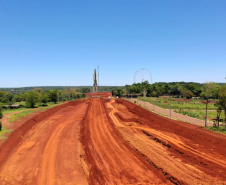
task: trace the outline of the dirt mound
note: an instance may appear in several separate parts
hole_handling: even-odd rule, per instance
[[[193,142],[197,142],[197,141],[201,144],[199,145],[205,146],[206,150],[210,150],[214,146],[222,156],[226,153],[226,136],[206,130],[204,128],[184,122],[174,120],[158,115],[147,110],[130,102],[123,100],[119,100],[119,102],[120,102],[127,106],[128,110],[137,115],[139,115],[139,119],[142,124],[145,124],[155,129],[173,133],[184,138],[186,138],[193,141]]]
[[[134,117],[133,117],[128,113],[118,112],[116,113],[115,113],[118,118],[124,121],[130,122],[134,121]]]
[[[211,100],[209,100],[208,103],[217,103],[217,101]],[[206,104],[207,102],[207,100],[204,100],[200,102]]]
[[[87,98],[88,97],[93,97],[91,96],[96,97],[105,97],[105,98],[110,96],[111,97],[112,96],[112,92],[93,92],[91,93],[86,93]]]
[[[131,125],[130,128],[133,129],[129,131],[135,135],[128,135],[128,128],[123,128],[125,136],[137,149],[138,147],[140,155],[149,156],[145,159],[158,168],[162,169],[164,173],[169,174],[173,177],[176,177],[181,183],[181,180],[188,182],[193,179],[196,182],[207,183],[214,184],[220,181],[226,182],[226,176],[222,172],[226,170],[226,162],[225,158],[226,146],[226,136],[206,130],[201,127],[163,117],[149,111],[130,102],[121,100],[119,102],[126,106],[128,110],[140,118],[134,118],[133,122],[139,123],[135,126]],[[190,169],[181,176],[177,174],[182,170],[173,164],[179,161],[179,167],[184,166],[186,164],[203,172],[202,176],[197,176],[197,171]],[[133,130],[135,129],[142,131],[148,138],[144,140],[144,136],[138,131]],[[162,145],[164,149],[160,149],[155,143],[158,143]],[[169,156],[174,156],[170,161]],[[148,153],[148,145],[151,145]],[[156,146],[157,152],[153,150]],[[187,179],[183,176],[187,175]],[[166,168],[165,164],[169,165]],[[136,138],[137,134],[140,136]],[[167,155],[164,154],[166,151]]]
[[[5,158],[9,155],[10,155],[11,151],[19,144],[19,142],[23,140],[23,136],[35,125],[41,121],[49,117],[49,116],[63,108],[67,107],[68,106],[74,106],[80,103],[80,101],[72,101],[55,107],[47,110],[45,112],[41,112],[41,113],[31,118],[22,125],[9,135],[8,139],[3,143],[1,144],[0,155],[0,167],[4,162]]]
[[[174,101],[183,102],[192,102],[192,100],[190,99],[173,99]]]

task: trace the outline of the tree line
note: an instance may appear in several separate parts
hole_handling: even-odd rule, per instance
[[[15,94],[8,92],[4,91],[0,91],[0,103],[3,105],[12,105],[16,102],[20,102],[25,101],[26,103],[26,107],[30,108],[34,108],[37,104],[40,106],[46,106],[48,102],[52,102],[56,103],[59,101],[66,101],[76,99],[78,99],[86,96],[85,93],[88,90],[84,89],[71,89],[57,90],[59,89],[51,90],[44,90],[41,88],[36,88],[28,92],[22,92]]]
[[[145,82],[139,83],[135,83],[131,85],[126,85],[124,90],[124,94],[142,94],[142,96],[145,89],[146,93],[146,96],[151,97],[157,97],[166,95],[169,96],[185,98],[199,97],[206,98],[207,96],[206,88],[206,84],[211,84],[212,88],[211,89],[211,96],[207,98],[219,98],[219,90],[223,84],[218,84],[213,82],[209,83],[204,83],[204,84],[192,82],[170,82],[168,83],[164,82],[160,82],[152,84],[149,84],[146,80]]]
[[[146,80],[146,82],[131,84],[133,85],[126,85],[124,91],[117,91],[122,93],[119,96],[131,94],[137,94],[144,95],[145,92],[147,97],[152,97],[167,96],[179,98],[185,98],[189,99],[193,97],[199,97],[206,100],[206,103],[208,107],[209,98],[210,99],[216,99],[218,100],[216,104],[217,108],[217,117],[219,120],[221,114],[223,110],[226,118],[226,84],[220,83],[222,84],[218,84],[213,82],[209,82],[201,84],[202,83],[186,82],[172,82],[168,83],[162,82],[151,84],[149,84]],[[219,125],[219,121],[218,119],[218,123]]]

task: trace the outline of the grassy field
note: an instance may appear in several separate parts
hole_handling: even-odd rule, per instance
[[[37,111],[44,111],[50,108],[60,105],[61,104],[50,104],[49,106],[37,108],[31,109],[27,110],[29,109],[20,108],[23,110],[21,112],[14,114],[10,116],[9,117],[9,122],[19,121],[20,120],[28,116]],[[17,110],[13,109],[16,111],[20,111],[20,109],[15,109]],[[12,109],[11,111],[13,111]]]
[[[25,102],[17,102],[14,104],[20,104],[23,106],[21,108],[15,109],[3,109],[3,115],[6,114],[15,112],[20,111],[31,109],[32,108],[26,108],[25,106]],[[34,108],[43,108],[48,107],[54,105],[58,105],[60,104],[55,104],[52,102],[48,102],[47,106],[37,106]]]
[[[141,97],[138,99],[146,102],[150,102],[150,103],[165,109],[174,109],[175,112],[185,115],[203,120],[205,120],[206,112],[206,104],[202,103],[202,100],[193,100],[190,102],[175,101],[176,98],[161,98],[145,97]],[[208,106],[208,111],[207,118],[212,121],[212,118],[216,118],[217,116],[217,108],[215,105],[215,103],[209,103]],[[223,110],[220,117],[220,119],[225,119]]]
[[[52,108],[61,104],[60,102],[60,104],[56,104],[50,103],[49,105],[45,107],[41,107],[32,109],[28,108],[21,108],[17,109],[5,110],[3,111],[3,115],[9,113],[11,113],[21,111],[21,112],[13,114],[10,116],[9,117],[9,122],[19,121],[20,120],[36,112],[37,111],[44,111],[50,108]],[[7,133],[9,133],[13,131],[11,130],[10,130],[4,127],[4,122],[3,125],[1,132],[0,130],[0,140],[3,140],[7,138]]]
[[[3,140],[7,138],[5,135],[6,134],[12,132],[12,130],[7,129],[3,127],[1,131],[0,132],[0,140]]]
[[[206,108],[206,104],[200,102],[203,100],[192,100],[192,102],[185,102],[175,101],[173,100],[177,98],[161,98],[143,97],[139,97],[138,99],[143,101],[153,103],[157,106],[162,107],[160,108],[170,109],[170,106],[173,109],[178,109],[178,110],[182,109],[199,110],[205,110]],[[215,110],[218,108],[213,104],[215,103],[209,103],[208,106],[208,110]]]
[[[214,131],[219,133],[226,134],[226,127],[224,124],[223,126],[217,127],[206,127],[207,131],[208,130]]]
[[[207,111],[201,110],[198,111],[194,110],[184,110],[176,111],[175,109],[175,112],[185,115],[196,118],[200,119],[205,120],[206,112]],[[208,110],[207,114],[207,118],[211,119],[212,118],[216,118],[217,116],[217,112],[212,110]],[[224,113],[222,112],[220,116],[220,119],[224,119]]]

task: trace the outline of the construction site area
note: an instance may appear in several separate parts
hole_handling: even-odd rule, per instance
[[[108,99],[111,93],[99,93],[89,93],[87,99],[68,102],[47,110],[36,115],[21,123],[21,126],[11,133],[6,141],[1,144],[0,155],[0,184],[4,185],[35,184],[40,185],[49,184],[79,184],[83,185],[88,184],[98,184],[102,185],[113,184],[187,184],[226,184],[226,136],[206,130],[202,127],[160,116],[129,101],[122,99],[117,100],[114,98]]]

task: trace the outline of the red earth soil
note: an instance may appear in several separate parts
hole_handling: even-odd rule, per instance
[[[88,105],[86,101],[74,101],[76,102],[71,102],[55,107],[37,115],[25,123],[14,132],[10,136],[1,146],[0,155],[0,184],[13,184],[11,185],[20,184],[41,184],[39,185],[48,184],[88,184],[83,168],[81,160],[82,152],[82,148],[79,141],[80,125],[81,120],[84,118]]]
[[[91,93],[86,93],[87,98],[88,97],[93,97],[91,96],[96,97],[102,97],[106,98],[110,96],[111,97],[112,96],[112,92],[93,92]]]
[[[224,172],[226,171],[226,159],[225,155],[226,151],[226,136],[206,130],[204,128],[193,125],[187,123],[169,119],[155,114],[132,103],[124,100],[119,100],[119,103],[113,104],[116,109],[114,113],[123,126],[127,128],[126,133],[131,128],[130,136],[133,132],[133,139],[137,135],[143,138],[141,145],[144,145],[145,149],[144,152],[147,152],[148,142],[153,149],[154,142],[160,143],[167,150],[161,151],[162,155],[156,155],[159,159],[154,165],[169,174],[168,170],[170,170],[170,174],[180,182],[183,181],[183,183],[190,182],[187,184],[195,184],[199,183],[212,184],[221,184],[226,183],[226,176]],[[174,166],[168,167],[160,166],[163,165],[159,161],[170,157],[168,156],[173,156],[174,160],[180,160],[184,163],[177,164],[177,168]],[[188,165],[191,169],[185,174],[178,175],[184,165]],[[149,152],[147,159],[152,164],[154,153]],[[194,177],[195,172],[199,172],[199,176]],[[123,119],[123,113],[126,113],[126,119]],[[170,166],[170,160],[165,162]],[[133,145],[136,149],[141,146]],[[166,151],[168,155],[163,155]],[[130,113],[130,117],[129,119],[128,113]],[[189,172],[191,176],[187,176]]]
[[[81,132],[83,135],[81,139],[83,145],[86,152],[86,160],[88,164],[90,170],[89,181],[90,184],[165,184],[168,182],[161,173],[152,166],[145,161],[142,156],[130,147],[122,138],[114,127],[114,125],[111,120],[107,115],[107,111],[104,104],[104,100],[98,99],[91,99],[89,107],[87,113],[85,121],[84,119],[83,127]]]
[[[211,100],[209,100],[208,103],[217,103],[217,101]],[[206,104],[207,100],[203,100],[203,101],[200,102]]]
[[[174,99],[174,101],[187,102],[192,102],[192,100],[190,99]]]
[[[1,145],[0,154],[0,184],[6,185],[17,184],[51,184],[92,184],[108,185],[119,184],[138,184],[142,185],[157,184],[226,184],[226,159],[225,155],[226,151],[226,136],[211,132],[200,127],[162,117],[125,100],[120,100],[116,102],[112,99],[109,103],[106,99],[93,98],[83,101],[79,101],[69,102],[41,113],[26,122],[12,133],[6,141]],[[101,96],[106,97],[110,95],[106,93]]]

